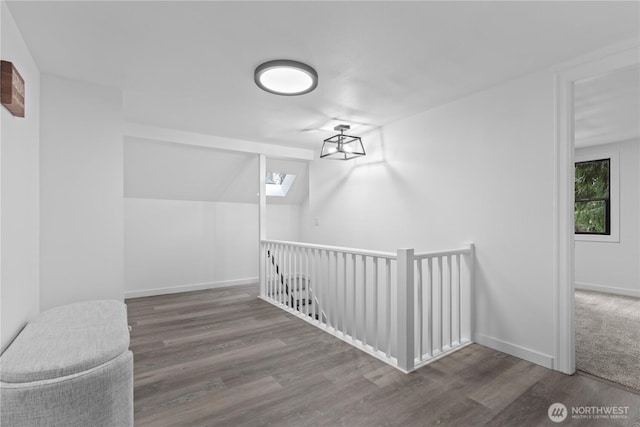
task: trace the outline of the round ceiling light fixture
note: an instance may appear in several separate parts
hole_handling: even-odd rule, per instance
[[[316,71],[311,67],[301,62],[290,60],[274,60],[263,63],[256,68],[254,74],[254,81],[261,89],[274,94],[288,96],[300,95],[308,93],[312,91],[317,87],[318,81],[318,76]]]

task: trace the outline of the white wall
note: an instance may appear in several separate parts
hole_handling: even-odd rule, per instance
[[[615,152],[619,153],[620,169],[620,195],[619,242],[575,241],[575,275],[576,287],[580,288],[640,297],[640,148],[640,140],[634,140],[576,149],[576,155],[586,155],[607,152]]]
[[[0,279],[1,321],[1,351],[5,348],[26,323],[39,312],[40,303],[39,298],[39,157],[40,74],[5,3],[1,2],[0,7],[2,59],[12,62],[25,80],[25,118],[14,117],[5,107],[0,107],[1,208],[0,219],[1,247]]]
[[[138,199],[126,198],[125,203],[125,287],[127,297],[191,290],[240,283],[252,283],[257,281],[257,205],[198,201]]]
[[[267,200],[266,237],[269,240],[294,241],[300,241],[301,223],[301,205],[293,204],[269,204],[270,196]]]
[[[553,359],[553,277],[554,111],[552,70],[544,70],[399,121],[363,137],[368,156],[353,162],[333,162],[317,159],[310,164],[309,212],[303,212],[302,240],[317,243],[393,251],[401,247],[412,247],[419,251],[456,248],[471,240],[477,244],[476,287],[476,340],[481,343],[549,367]],[[312,225],[317,218],[320,226]]]
[[[123,164],[122,99],[120,91],[43,74],[41,101],[42,112],[41,123],[40,175],[41,237],[41,309],[81,300],[108,298],[122,300],[124,295],[123,250]]]
[[[125,198],[125,293],[127,297],[134,297],[241,284],[256,283],[258,279],[258,204],[199,201]],[[295,205],[275,205],[268,207],[267,224],[270,238],[297,240],[299,236],[299,207]]]
[[[258,155],[153,140],[126,137],[124,147],[125,241],[125,287],[127,297],[133,297],[258,282]],[[268,164],[280,172],[293,173],[298,177],[287,197],[269,197],[267,211],[267,238],[281,240],[298,240],[300,231],[300,202],[308,194],[307,167],[306,162],[268,159]]]

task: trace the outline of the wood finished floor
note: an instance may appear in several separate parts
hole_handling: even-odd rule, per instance
[[[257,287],[252,285],[127,300],[134,365],[135,425],[140,426],[473,426],[550,426],[567,425],[590,426],[640,426],[640,396],[584,376],[567,376],[476,344],[470,346],[413,373],[406,375],[310,325],[257,298]],[[629,406],[629,418],[616,420],[577,420],[569,418],[560,424],[550,422],[546,411],[553,402],[561,402],[568,406]]]

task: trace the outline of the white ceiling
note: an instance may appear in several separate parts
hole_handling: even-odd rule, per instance
[[[333,132],[320,129],[332,118],[368,125],[353,133],[376,127],[620,40],[639,37],[639,3],[606,1],[530,2],[243,2],[170,2],[166,1],[120,2],[81,1],[77,2],[7,2],[36,61],[42,72],[124,89],[124,114],[128,121],[250,140],[314,148]],[[279,97],[259,90],[253,82],[253,71],[261,62],[274,59],[292,59],[306,62],[319,72],[319,86],[313,93],[297,97]]]
[[[582,147],[616,142],[633,139],[640,138],[640,69],[637,65],[621,69],[603,76],[600,76],[576,83],[574,92],[575,138],[575,147]]]

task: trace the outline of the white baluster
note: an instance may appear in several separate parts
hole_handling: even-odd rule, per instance
[[[378,257],[373,257],[373,306],[372,321],[374,337],[373,343],[374,351],[378,351],[379,344],[378,333],[378,320],[379,316],[378,307]]]
[[[291,274],[289,279],[290,295],[289,302],[290,300],[290,306],[295,312],[295,306],[296,302],[295,300],[296,296],[295,294],[296,286],[295,288],[296,282],[296,247],[290,245],[290,260],[291,264],[290,269]]]
[[[282,279],[282,303],[286,306],[288,306],[287,299],[287,288],[288,284],[287,280],[288,266],[287,260],[288,254],[288,248],[285,244],[282,247],[283,254],[282,255],[283,258],[281,267]]]
[[[362,337],[362,344],[366,347],[367,339],[367,333],[368,329],[366,311],[367,313],[367,294],[366,290],[367,288],[366,275],[367,277],[366,270],[366,257],[361,255],[362,273],[362,316],[363,320],[362,324],[363,328]]]
[[[320,249],[317,254],[317,269],[316,273],[317,277],[318,307],[317,307],[319,319],[321,324],[324,324],[323,315],[326,308],[324,289],[323,264],[323,257],[324,251]]]
[[[421,362],[423,358],[423,306],[422,308],[423,300],[423,288],[422,265],[422,260],[419,258],[416,262],[417,275],[416,302],[417,305],[416,310],[417,320],[418,318],[417,325],[418,339],[417,343],[418,357]]]
[[[453,285],[452,268],[451,264],[452,260],[451,256],[447,256],[448,285],[449,297],[448,301],[449,305],[448,313],[449,317],[449,324],[448,322],[449,330],[449,347],[452,347],[453,343],[453,339],[452,334],[453,330],[452,326],[453,314],[452,316],[453,311],[453,307],[452,292]]]
[[[348,334],[347,315],[346,311],[347,303],[347,260],[346,253],[342,252],[341,254],[342,262],[342,288],[343,292],[342,307],[342,331],[344,337]]]
[[[386,295],[385,297],[386,307],[385,311],[386,315],[386,326],[385,330],[386,336],[386,354],[387,358],[391,358],[391,260],[387,258],[385,261],[385,281]]]
[[[276,276],[275,271],[275,245],[271,243],[271,252],[272,258],[270,259],[271,271],[272,275],[271,280],[271,285],[270,298],[272,301],[275,300],[275,288],[277,283],[275,280]]]
[[[278,257],[279,255],[280,249],[277,244],[272,246],[274,256],[273,261],[274,276],[273,289],[273,293],[272,298],[276,303],[278,300],[279,291],[278,293],[279,280],[279,276],[277,271],[279,268],[279,261]]]
[[[311,249],[311,270],[312,268],[311,277],[311,283],[313,283],[312,302],[312,318],[315,322],[316,318],[317,308],[318,288],[318,285],[316,273],[316,249]]]
[[[332,288],[333,290],[332,303],[333,309],[332,311],[334,319],[334,328],[337,333],[338,329],[338,252],[334,251],[333,253],[334,263],[334,269],[333,284]]]
[[[352,314],[351,318],[352,324],[352,341],[355,342],[357,334],[357,327],[356,304],[356,289],[357,285],[356,274],[356,258],[355,254],[351,254],[352,274]]]
[[[427,291],[428,299],[427,312],[426,316],[427,320],[427,326],[426,326],[428,337],[428,354],[431,358],[433,354],[433,334],[434,336],[433,327],[433,314],[434,316],[433,303],[434,300],[433,295],[433,269],[432,258],[427,258],[427,268],[428,272]]]
[[[266,245],[268,257],[267,266],[268,275],[267,290],[268,298],[272,298],[272,272],[273,274],[272,267],[272,258],[271,258],[273,254],[272,247],[271,243],[267,243]]]
[[[328,329],[331,325],[331,317],[330,317],[332,309],[330,278],[330,251],[325,251],[323,259],[323,300],[323,305],[324,311],[326,318],[326,322]]]
[[[305,275],[305,316],[309,317],[309,297],[310,299],[309,290],[310,283],[309,266],[309,249],[305,247],[304,251]]]
[[[460,260],[460,256],[458,253],[455,257],[456,263],[456,292],[457,296],[456,300],[457,308],[457,336],[458,344],[462,344],[461,333],[461,324],[462,320],[461,309],[461,279]]]
[[[286,290],[285,294],[286,298],[286,303],[287,307],[291,308],[292,288],[291,284],[292,270],[292,248],[289,244],[285,247],[287,248],[286,267],[287,274],[286,275]]]
[[[296,287],[296,299],[295,303],[296,309],[298,313],[303,313],[302,301],[303,297],[302,290],[302,248],[296,247],[296,275],[295,279]]]
[[[326,325],[327,320],[326,315],[327,306],[326,308],[326,293],[324,271],[324,259],[325,251],[321,250],[319,252],[318,265],[319,293],[320,297],[319,312],[321,322]]]
[[[295,284],[296,282],[296,292],[297,298],[295,303],[296,309],[299,313],[303,313],[302,300],[303,300],[302,287],[302,273],[303,269],[302,256],[302,248],[296,248],[296,267],[297,265]]]
[[[282,279],[281,283],[282,287],[282,303],[288,306],[287,299],[287,291],[288,281],[287,283],[288,265],[287,259],[288,255],[288,247],[284,244],[282,247],[282,258],[281,271]]]
[[[444,326],[443,303],[443,268],[442,257],[438,255],[437,260],[439,279],[439,284],[438,282],[439,290],[439,311],[438,315],[439,317],[438,338],[439,349],[441,353],[443,350],[443,332]]]

